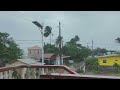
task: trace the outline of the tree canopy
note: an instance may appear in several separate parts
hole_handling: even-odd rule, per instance
[[[96,55],[107,54],[107,53],[109,51],[104,48],[97,48],[93,50],[93,54]]]
[[[48,44],[44,44],[44,52],[47,53],[51,53],[58,54],[59,52],[59,48],[57,47],[55,47],[55,45]]]
[[[74,36],[76,37],[72,38],[69,42],[68,41],[64,47],[63,45],[62,52],[64,55],[67,55],[71,56],[71,58],[78,62],[79,61],[81,61],[88,57],[91,53],[91,50],[85,47],[78,43],[76,42],[79,42],[80,38],[78,36]]]
[[[47,37],[51,34],[52,30],[53,29],[49,26],[46,26],[44,32],[44,36]]]
[[[4,66],[5,64],[10,62],[19,58],[22,58],[23,52],[18,46],[13,39],[14,38],[8,37],[11,36],[7,33],[1,33],[0,31],[0,66]]]
[[[77,35],[73,38],[71,38],[71,39],[68,43],[67,41],[65,45],[63,45],[62,50],[62,54],[65,55],[71,56],[71,57],[73,60],[78,62],[83,60],[89,56],[90,54],[91,56],[91,50],[85,47],[78,43],[76,43],[80,41],[80,39]],[[45,53],[50,53],[59,54],[59,47],[58,47],[55,45],[48,44],[44,44],[44,49]],[[59,35],[56,40],[56,41],[57,46],[62,38],[63,40],[63,37],[59,37]]]
[[[115,39],[119,44],[120,42],[120,38],[118,36],[117,39]]]

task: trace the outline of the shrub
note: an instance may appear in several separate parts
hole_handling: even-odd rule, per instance
[[[101,70],[99,67],[98,59],[94,57],[90,58],[87,58],[85,61],[86,66],[86,70],[91,71],[97,73],[99,73]]]
[[[116,62],[113,66],[114,67],[114,71],[118,76],[120,73],[120,64],[119,66]]]

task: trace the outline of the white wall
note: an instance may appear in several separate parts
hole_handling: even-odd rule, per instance
[[[58,57],[56,60],[56,65],[60,65],[60,59]],[[63,63],[63,57],[62,59],[62,65]]]

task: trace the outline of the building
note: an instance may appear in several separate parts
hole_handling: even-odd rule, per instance
[[[23,65],[35,65],[39,66],[40,65],[45,65],[42,63],[40,63],[32,59],[18,59],[8,64],[6,64],[6,67],[13,67]],[[17,70],[16,69],[16,73],[18,73],[18,75],[22,75],[21,76],[24,80],[24,77],[27,72],[27,68],[22,68]],[[15,75],[15,72],[14,73]]]
[[[60,65],[60,60],[59,55],[58,55],[51,53],[45,53],[44,56],[44,60],[45,64],[50,65]],[[69,62],[69,57],[71,56],[66,56],[62,55],[62,64],[64,65],[68,64],[66,63]],[[40,60],[42,59],[40,58],[39,58]]]
[[[99,65],[104,66],[112,66],[116,63],[120,65],[120,54],[111,54],[111,55],[97,56]]]
[[[13,66],[26,65],[45,65],[42,63],[40,63],[32,59],[18,59],[15,61],[11,62],[8,64],[5,65],[8,66]]]
[[[43,62],[42,61],[42,49],[38,46],[35,46],[28,48],[28,57],[37,61]],[[59,56],[52,53],[44,53],[44,60],[45,64],[50,65],[60,65],[60,60]],[[66,56],[62,55],[62,64],[68,64],[66,63],[70,61],[70,58],[69,60],[70,56]]]
[[[62,55],[61,59],[62,57],[62,64],[65,65],[73,64],[74,63],[73,59],[72,61],[70,56],[68,56]],[[56,64],[59,65],[60,63],[60,59],[59,54],[56,58]]]
[[[52,53],[45,53],[44,56],[44,60],[45,64],[49,65],[53,65],[57,63],[55,63],[56,61],[56,57],[58,56]],[[41,58],[40,57],[40,59],[41,59]]]
[[[41,57],[42,53],[42,49],[38,46],[35,46],[28,48],[28,57],[32,59],[37,60],[39,61]]]

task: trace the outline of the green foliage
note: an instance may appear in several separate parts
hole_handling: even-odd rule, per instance
[[[73,38],[68,42],[67,42],[65,46],[63,46],[62,51],[63,54],[66,55],[72,56],[70,57],[77,62],[79,62],[83,60],[88,57],[91,53],[91,50],[87,48],[82,46],[83,45],[76,43],[81,39],[77,36],[76,36]],[[77,39],[76,40],[76,38],[77,38]]]
[[[115,39],[119,44],[120,42],[120,38],[118,36],[117,39]]]
[[[88,58],[85,60],[86,70],[91,71],[96,73],[100,72],[99,64],[97,58],[91,57],[93,58]]]
[[[114,67],[114,71],[116,74],[120,74],[120,64],[119,66],[116,62],[113,66]]]
[[[84,73],[84,70],[83,69],[79,70],[79,69],[75,72],[80,73]]]
[[[80,41],[80,39],[77,34],[75,37],[70,40],[70,43],[75,44],[79,41]]]
[[[97,48],[95,49],[94,49],[93,53],[94,55],[107,54],[107,50],[103,48]]]
[[[59,48],[55,47],[55,45],[48,44],[44,44],[44,52],[47,53],[51,53],[58,54],[59,52]]]
[[[76,42],[80,41],[80,39],[78,35],[77,34],[74,38],[75,42]]]
[[[115,54],[120,54],[120,51],[116,51]]]
[[[13,38],[9,38],[9,34],[7,33],[1,33],[0,31],[0,66],[4,66],[5,64],[10,62],[19,58],[22,58],[23,52],[14,41]]]
[[[65,55],[71,56],[71,60],[72,58],[75,62],[79,62],[83,60],[89,56],[90,54],[91,56],[91,50],[87,48],[82,46],[81,44],[77,43],[80,39],[77,35],[73,38],[62,47],[62,54]],[[44,48],[45,53],[50,53],[59,54],[59,48],[54,45],[46,44],[45,43]],[[58,36],[58,39],[57,37],[56,41],[57,46],[63,38],[63,37]]]
[[[44,36],[47,37],[51,34],[52,30],[53,29],[49,26],[46,26],[44,32]]]
[[[63,38],[64,37],[58,36],[55,43],[56,43],[57,47],[59,45]]]

